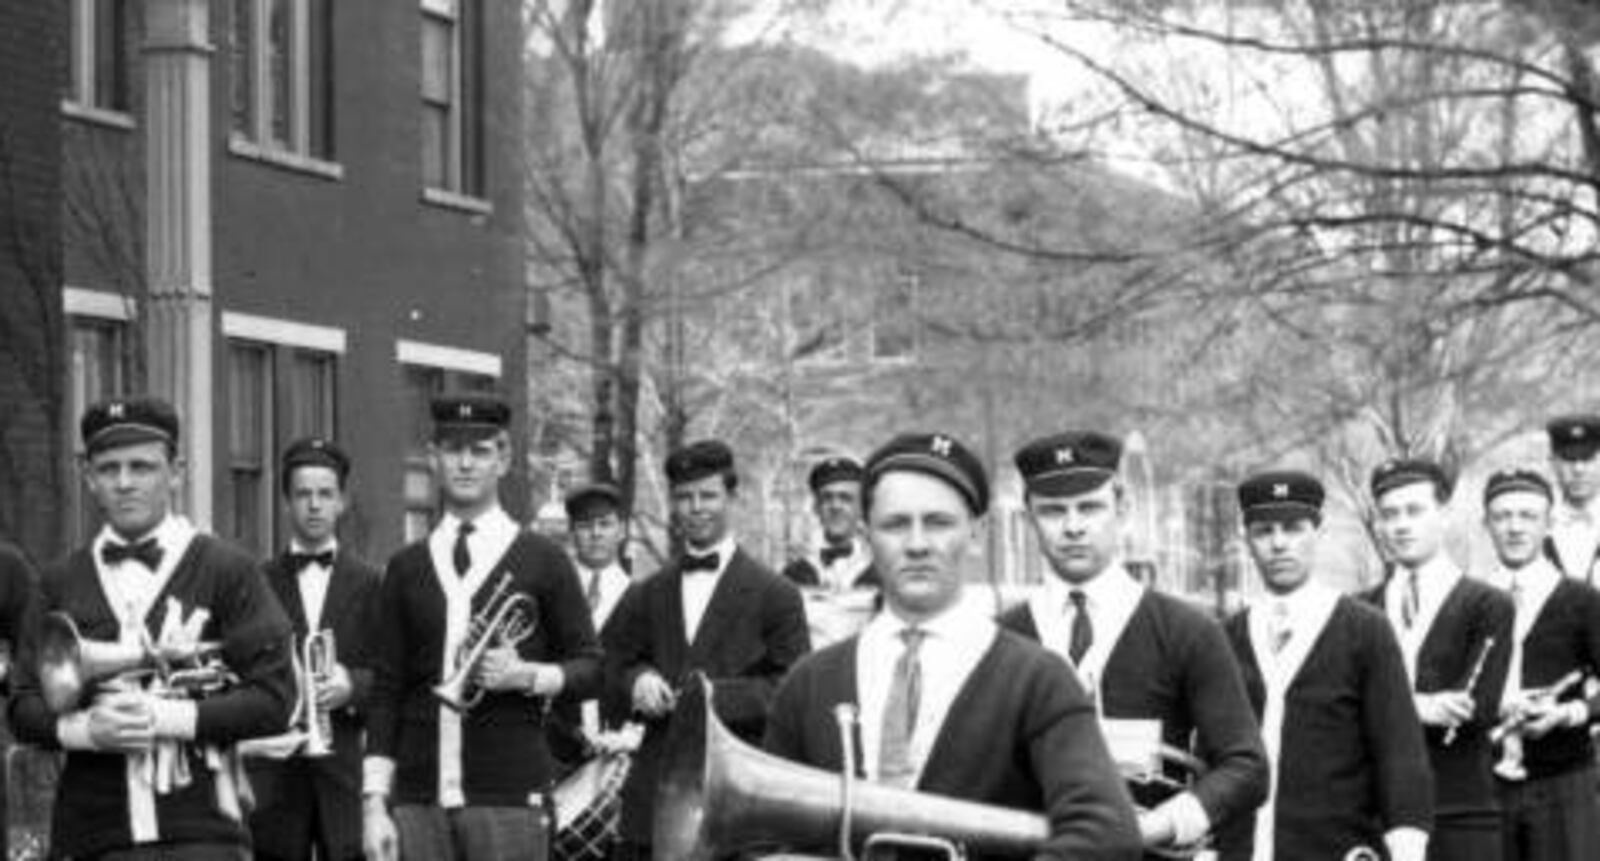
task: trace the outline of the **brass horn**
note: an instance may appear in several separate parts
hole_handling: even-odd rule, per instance
[[[794,763],[757,749],[737,739],[711,713],[711,682],[698,672],[689,679],[675,709],[657,794],[657,805],[652,825],[656,857],[700,861],[711,861],[741,847],[755,845],[825,847],[839,844],[841,823],[848,822],[847,841],[858,844],[875,834],[895,833],[947,837],[974,852],[1024,854],[1049,838],[1049,825],[1044,815],[861,782],[848,782],[839,774]],[[847,812],[843,798],[848,783],[851,799]]]
[[[79,707],[85,687],[105,679],[130,673],[153,672],[167,675],[175,664],[195,665],[221,650],[221,644],[213,641],[179,644],[129,644],[84,639],[71,616],[61,611],[51,611],[41,621],[39,644],[39,676],[41,691],[48,707],[57,714],[69,712]]]
[[[466,712],[480,702],[485,692],[476,682],[474,677],[484,655],[491,648],[517,645],[534,632],[534,600],[525,593],[513,591],[512,575],[506,571],[500,577],[483,607],[469,621],[465,637],[457,652],[457,661],[452,671],[432,691],[439,700],[456,712]]]

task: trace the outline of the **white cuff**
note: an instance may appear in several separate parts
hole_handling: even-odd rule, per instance
[[[1428,833],[1416,827],[1405,826],[1389,830],[1384,837],[1391,861],[1424,861],[1429,837]]]
[[[544,696],[553,697],[560,693],[565,687],[565,672],[559,664],[548,664],[539,666],[535,675],[534,693]]]
[[[1187,846],[1197,843],[1210,831],[1211,825],[1209,818],[1196,796],[1190,792],[1183,792],[1169,799],[1157,807],[1156,811],[1166,816],[1174,827],[1174,844],[1178,846]]]
[[[69,750],[94,750],[95,746],[92,740],[89,729],[89,715],[87,710],[78,710],[58,717],[56,725],[57,739],[63,748]]]
[[[1442,710],[1438,705],[1437,697],[1433,694],[1427,693],[1416,693],[1414,697],[1414,703],[1420,722],[1425,726],[1438,726],[1445,723],[1445,717]]]
[[[394,774],[396,766],[394,759],[383,756],[366,756],[363,761],[362,795],[376,794],[386,796],[391,795]]]
[[[153,731],[156,738],[190,741],[195,740],[198,711],[197,703],[191,700],[181,699],[169,699],[157,697],[151,699],[149,707],[152,715]]]
[[[1564,717],[1568,726],[1576,728],[1585,726],[1588,722],[1590,717],[1588,705],[1584,700],[1575,700],[1565,704],[1565,712]]]

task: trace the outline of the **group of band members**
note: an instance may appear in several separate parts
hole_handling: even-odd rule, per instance
[[[512,468],[511,409],[492,395],[437,398],[429,450],[443,512],[430,534],[395,554],[382,575],[338,545],[352,462],[333,441],[309,437],[284,451],[279,478],[291,538],[287,549],[264,563],[197,529],[172,508],[184,476],[177,413],[157,398],[119,398],[92,405],[81,418],[84,481],[106,524],[90,543],[36,576],[20,553],[0,545],[0,625],[17,644],[8,713],[20,741],[66,752],[53,812],[52,852],[67,859],[311,858],[519,859],[548,857],[551,797],[565,725],[578,753],[632,751],[614,859],[649,859],[656,786],[680,688],[695,673],[712,679],[715,715],[739,737],[795,762],[836,771],[849,762],[877,784],[1044,813],[1049,834],[1035,858],[1125,858],[1213,849],[1221,859],[1582,859],[1600,857],[1593,722],[1600,711],[1600,594],[1588,582],[1600,557],[1600,416],[1550,422],[1553,485],[1534,469],[1496,471],[1484,485],[1483,522],[1499,563],[1489,576],[1469,577],[1443,550],[1452,479],[1431,461],[1388,461],[1371,475],[1372,529],[1391,568],[1375,590],[1345,597],[1317,577],[1325,488],[1307,472],[1259,472],[1237,486],[1246,543],[1264,594],[1224,622],[1139,582],[1119,553],[1129,510],[1116,437],[1086,430],[1043,436],[1016,452],[1026,512],[1052,576],[1034,597],[992,619],[962,592],[989,503],[989,478],[978,457],[948,433],[901,434],[860,462],[829,457],[810,474],[821,545],[776,575],[740,547],[731,525],[739,474],[728,446],[705,440],[670,453],[666,465],[672,521],[683,548],[656,574],[631,580],[619,553],[627,538],[626,502],[614,486],[584,485],[566,497],[574,555],[521,527],[501,508],[500,483]],[[817,595],[855,595],[850,625],[819,628]],[[846,750],[833,713],[840,702],[856,705],[860,722]]]

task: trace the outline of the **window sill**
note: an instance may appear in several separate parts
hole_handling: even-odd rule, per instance
[[[98,125],[123,130],[133,130],[136,126],[134,119],[129,113],[92,106],[69,100],[63,100],[61,104],[62,114],[68,117]]]
[[[331,180],[342,180],[344,172],[341,164],[303,155],[273,147],[268,147],[237,137],[231,137],[228,146],[230,154],[244,158]]]
[[[425,187],[422,192],[422,200],[426,203],[441,207],[479,215],[493,215],[493,204],[486,199],[467,195],[435,187]]]

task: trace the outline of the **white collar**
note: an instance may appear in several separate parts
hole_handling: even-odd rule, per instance
[[[1098,610],[1114,608],[1129,609],[1136,605],[1143,595],[1145,587],[1128,572],[1120,557],[1115,557],[1101,572],[1082,584],[1073,584],[1052,573],[1045,581],[1045,588],[1052,606],[1060,613],[1066,606],[1072,591],[1079,590],[1084,592],[1091,606]]]
[[[491,507],[470,521],[474,527],[473,537],[509,532],[515,533],[519,526],[498,504]],[[465,519],[454,512],[446,511],[441,517],[433,530],[435,535],[454,539]]]
[[[717,554],[719,565],[716,573],[720,573],[726,569],[736,550],[736,540],[731,531],[711,546],[698,548],[685,544],[685,555],[700,557],[713,553]]]
[[[311,554],[325,552],[332,552],[337,553],[338,545],[337,538],[331,537],[322,546],[315,548],[309,548],[296,538],[291,538],[289,549],[290,553],[303,554]]]
[[[152,537],[165,553],[171,554],[175,549],[185,545],[195,535],[195,530],[185,517],[170,512],[152,529],[135,539],[126,539],[114,531],[109,524],[103,526],[92,544],[97,558],[101,547],[108,543],[121,544],[136,544]]]
[[[986,644],[994,635],[996,628],[994,622],[967,602],[958,599],[952,606],[932,617],[913,623],[907,621],[888,608],[878,614],[863,628],[862,637],[881,642],[892,642],[898,645],[900,631],[913,626],[926,632],[930,637],[959,644]]]
[[[1581,519],[1593,524],[1600,524],[1600,495],[1598,495],[1582,506],[1574,505],[1563,496],[1558,502],[1554,509],[1555,521],[1569,523]]]

